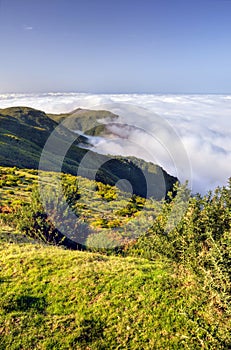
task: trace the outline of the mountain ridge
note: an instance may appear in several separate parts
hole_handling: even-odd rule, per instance
[[[58,146],[55,150],[55,154],[51,154],[51,158],[52,162],[47,164],[45,170],[53,170],[52,163],[58,157],[59,146],[61,141],[66,142],[75,135],[75,140],[67,152],[61,170],[64,172],[76,175],[84,157],[88,155],[88,161],[86,165],[82,170],[85,177],[92,179],[94,175],[96,180],[106,184],[114,185],[121,179],[125,179],[131,182],[134,194],[140,195],[144,197],[148,195],[160,199],[167,196],[168,191],[172,190],[177,178],[170,175],[164,170],[160,166],[145,162],[144,160],[137,160],[133,157],[105,156],[81,147],[88,144],[87,138],[81,135],[75,134],[67,128],[62,121],[70,115],[74,117],[72,121],[76,122],[76,111],[78,112],[79,123],[85,123],[82,128],[89,127],[93,122],[98,123],[97,127],[101,128],[100,119],[107,117],[114,119],[119,117],[108,111],[94,111],[78,109],[73,112],[65,114],[59,115],[60,119],[56,121],[44,112],[28,107],[11,107],[4,109],[0,109],[0,134],[1,138],[0,165],[5,166],[15,166],[23,168],[29,168],[38,169],[40,157],[43,149],[49,137],[55,130],[54,137],[54,143]],[[151,185],[147,192],[147,180]]]

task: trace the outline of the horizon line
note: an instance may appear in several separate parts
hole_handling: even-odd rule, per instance
[[[0,96],[3,95],[24,95],[28,94],[32,95],[36,95],[40,94],[44,95],[53,94],[82,94],[103,95],[231,95],[231,92],[144,92],[139,92],[135,91],[131,92],[108,92],[80,91],[73,91],[69,90],[71,91],[49,91],[43,92],[45,91],[29,92],[30,91],[22,92],[13,92],[15,91],[7,92],[0,92]]]

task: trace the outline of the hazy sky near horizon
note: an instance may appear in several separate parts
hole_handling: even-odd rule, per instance
[[[71,91],[105,93],[143,92],[164,93],[231,93],[231,0],[146,0],[142,1],[132,0],[117,1],[95,0],[0,0],[0,93],[9,92],[26,92]]]

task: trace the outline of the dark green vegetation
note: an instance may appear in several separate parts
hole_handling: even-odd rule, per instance
[[[173,186],[177,179],[167,174],[163,169],[156,165],[132,158],[111,157],[98,154],[79,147],[81,145],[89,146],[85,137],[72,132],[61,123],[58,128],[58,122],[65,120],[68,127],[78,128],[82,130],[91,130],[92,123],[98,125],[97,128],[103,128],[103,126],[96,121],[100,118],[107,118],[113,119],[117,117],[110,112],[102,111],[86,111],[78,110],[73,113],[58,116],[52,115],[53,120],[43,112],[26,107],[14,107],[0,110],[0,165],[5,166],[16,166],[22,168],[28,168],[37,169],[42,151],[47,140],[52,133],[53,141],[46,158],[42,165],[42,170],[55,170],[57,169],[70,174],[77,174],[80,164],[83,176],[88,178],[103,182],[103,183],[113,185],[120,179],[126,179],[131,182],[135,194],[146,197],[147,193],[147,189],[146,178],[151,185],[149,195],[153,196],[158,199],[164,197]],[[68,150],[64,159],[59,169],[60,150],[67,148]],[[82,165],[83,157],[87,154],[88,157],[87,162]],[[69,148],[69,143],[71,139],[76,139]]]
[[[175,228],[175,215],[180,209],[189,194],[185,186],[178,187],[178,196],[169,201],[145,200],[136,196],[131,197],[114,187],[84,179],[65,174],[61,175],[63,196],[79,217],[76,233],[80,235],[87,232],[85,249],[93,243],[95,252],[66,250],[60,245],[67,245],[64,237],[58,237],[51,220],[47,218],[35,188],[38,179],[36,171],[11,168],[1,168],[1,229],[0,233],[1,251],[0,263],[2,268],[0,279],[1,290],[0,315],[0,349],[189,349],[231,349],[231,268],[231,183],[205,196],[190,197],[189,202],[182,218]],[[135,234],[129,240],[124,228],[128,226],[130,221]],[[121,244],[116,251],[110,244],[110,237],[113,243],[117,238]],[[109,245],[102,251],[100,247],[103,239]],[[114,237],[109,229],[122,228],[114,232]],[[48,179],[57,176],[49,172]],[[142,210],[145,203],[147,210]]]
[[[40,156],[43,148],[48,138],[57,126],[57,123],[50,119],[44,112],[25,107],[14,107],[0,110],[0,141],[1,145],[0,158],[0,165],[24,167],[34,169],[38,168]],[[56,136],[58,144],[59,139],[70,137],[70,133],[67,129],[63,128],[59,129]],[[64,169],[70,172],[74,170],[75,161],[67,157],[64,163]],[[74,159],[75,153],[79,153],[79,158],[84,155],[85,152],[77,147],[78,139],[76,143],[72,148],[72,152],[69,153]],[[52,164],[47,164],[47,167],[52,166]]]

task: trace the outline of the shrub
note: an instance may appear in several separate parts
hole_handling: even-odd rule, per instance
[[[77,221],[73,223],[73,221],[68,222],[68,214],[65,218],[65,213],[58,212],[56,209],[57,202],[65,202],[65,200],[61,198],[56,198],[56,203],[52,203],[52,194],[47,191],[47,200],[50,200],[49,207],[49,218],[41,202],[38,190],[34,189],[31,195],[31,199],[30,203],[25,203],[16,209],[12,219],[14,224],[20,231],[29,236],[50,244],[63,245],[71,249],[84,249],[84,245],[76,242],[84,241],[84,235],[87,230],[83,228],[83,223]],[[56,228],[57,226],[69,230],[68,237],[62,233],[62,230]]]
[[[144,257],[150,260],[154,260],[160,256],[175,262],[194,272],[198,277],[206,289],[210,290],[210,295],[217,295],[219,302],[217,307],[230,313],[231,289],[231,187],[231,179],[228,186],[216,189],[213,194],[210,191],[206,196],[202,197],[199,195],[190,198],[187,209],[180,222],[171,230],[167,229],[169,224],[168,219],[174,210],[177,211],[179,203],[174,200],[163,203],[162,209],[151,227],[146,234],[139,237],[135,242],[131,242],[123,254]]]

